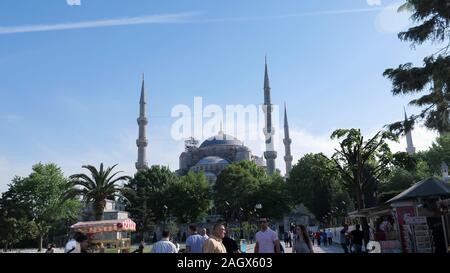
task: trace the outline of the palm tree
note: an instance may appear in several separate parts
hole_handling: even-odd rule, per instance
[[[125,181],[131,178],[128,176],[115,177],[120,171],[110,175],[112,171],[117,165],[109,167],[105,170],[102,162],[98,171],[96,167],[89,165],[85,165],[81,167],[90,170],[91,177],[85,174],[77,174],[70,176],[71,181],[73,188],[68,192],[68,196],[72,196],[81,195],[87,203],[92,203],[94,214],[96,220],[101,220],[103,215],[104,209],[106,205],[106,199],[124,195],[121,194],[126,190],[123,188],[118,186],[117,183],[121,181]],[[76,187],[81,185],[81,188]]]

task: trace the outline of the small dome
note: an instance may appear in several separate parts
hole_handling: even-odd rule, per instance
[[[200,147],[201,148],[208,147],[206,146],[223,145],[227,145],[242,146],[243,144],[241,141],[234,137],[226,134],[219,134],[209,138],[202,143]]]
[[[229,161],[220,157],[214,156],[209,156],[200,160],[195,166],[209,165],[222,164],[229,164]]]

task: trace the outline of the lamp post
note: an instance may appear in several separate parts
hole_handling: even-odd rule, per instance
[[[225,201],[225,204],[227,207],[225,214],[225,221],[228,222],[229,218],[231,218],[230,214],[231,206],[229,202],[227,201]]]
[[[163,233],[165,230],[166,220],[166,216],[168,209],[168,208],[165,204],[163,207]]]

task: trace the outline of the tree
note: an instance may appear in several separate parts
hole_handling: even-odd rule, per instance
[[[448,166],[450,163],[450,135],[443,135],[435,139],[430,148],[426,154],[427,161],[430,168],[433,173],[440,176],[441,174],[441,165],[444,161]]]
[[[356,208],[360,210],[366,207],[364,193],[370,183],[373,179],[377,180],[388,172],[388,166],[392,160],[392,155],[386,140],[397,140],[396,136],[388,132],[379,132],[373,137],[368,140],[365,140],[359,129],[338,129],[331,134],[331,139],[341,139],[339,146],[332,158],[336,165],[342,179],[343,184],[352,194],[356,202]],[[362,222],[363,229],[365,236],[365,242],[367,243],[369,239],[369,229],[367,219],[363,217]]]
[[[170,186],[168,190],[168,195],[169,195],[171,211],[178,221],[185,223],[196,222],[205,217],[212,204],[212,191],[211,186],[204,173],[196,173],[190,172],[181,178]]]
[[[130,210],[131,218],[135,220],[141,232],[143,233],[149,229],[153,223],[158,223],[166,219],[167,215],[173,209],[169,206],[171,200],[168,194],[170,187],[179,180],[176,175],[166,167],[156,166],[151,166],[150,168],[138,171],[130,181],[125,186],[132,193],[125,193],[129,200],[128,209]],[[164,206],[168,206],[168,211],[164,212]]]
[[[325,216],[331,209],[333,198],[332,185],[338,176],[338,172],[334,163],[324,155],[320,153],[318,154],[307,154],[301,158],[293,168],[287,181],[287,186],[291,199],[294,204],[298,204],[302,203],[315,215],[318,220],[323,220]]]
[[[213,197],[215,206],[218,212],[225,216],[225,220],[232,220],[240,218],[247,219],[251,210],[252,212],[257,201],[255,198],[255,194],[258,189],[258,181],[249,171],[238,164],[234,163],[225,168],[219,175],[216,182],[213,187]]]
[[[71,189],[71,184],[64,176],[60,168],[53,164],[44,164],[38,163],[32,167],[33,172],[27,177],[23,178],[19,177],[15,177],[7,192],[3,194],[2,199],[6,199],[9,204],[9,208],[16,207],[14,210],[9,212],[9,226],[13,227],[20,223],[30,227],[35,228],[39,241],[38,242],[39,251],[41,251],[44,237],[48,232],[54,223],[61,219],[75,219],[80,211],[81,206],[79,201],[74,198],[64,198],[64,194]]]
[[[412,13],[412,20],[418,25],[398,34],[400,40],[411,42],[413,47],[420,45],[428,41],[438,44],[442,44],[445,46],[432,55],[425,58],[423,67],[415,67],[410,63],[401,65],[397,68],[386,69],[383,75],[391,80],[393,84],[392,95],[411,94],[426,92],[422,97],[412,100],[409,104],[424,108],[420,114],[411,116],[406,122],[399,121],[388,126],[391,131],[398,134],[411,129],[415,122],[425,119],[425,127],[438,131],[441,135],[450,132],[449,114],[449,105],[450,95],[449,91],[450,83],[450,58],[449,54],[450,42],[450,13],[448,12],[450,5],[450,0],[429,1],[415,0],[406,0],[406,2],[399,11],[408,10]]]
[[[274,219],[281,219],[284,215],[292,210],[288,189],[283,177],[279,173],[275,173],[260,181],[259,186],[255,194],[255,200],[262,205],[261,214],[267,217]]]
[[[103,218],[103,214],[107,199],[119,196],[125,191],[118,185],[119,182],[126,181],[131,178],[128,176],[124,176],[114,177],[118,174],[122,172],[120,171],[111,175],[112,170],[117,166],[117,164],[111,167],[104,169],[102,162],[99,170],[95,167],[91,165],[85,165],[81,167],[89,170],[91,177],[83,173],[70,176],[71,182],[74,187],[67,192],[67,196],[74,196],[81,195],[87,203],[92,203],[94,214],[96,220],[100,220]],[[81,188],[77,188],[77,186],[81,186]]]

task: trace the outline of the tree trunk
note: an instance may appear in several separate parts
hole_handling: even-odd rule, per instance
[[[361,225],[362,225],[362,229],[364,236],[364,249],[366,249],[366,246],[370,238],[369,228],[368,221],[366,217],[360,217]],[[356,193],[357,200],[358,210],[361,210],[365,208],[364,199],[364,195],[363,191],[359,188],[357,188],[357,195]]]
[[[94,214],[96,222],[97,221],[99,221],[103,219],[103,214],[106,203],[105,199],[104,201],[96,202],[93,205]]]
[[[43,235],[41,234],[39,234],[38,248],[38,252],[41,252],[42,251],[43,239]]]

